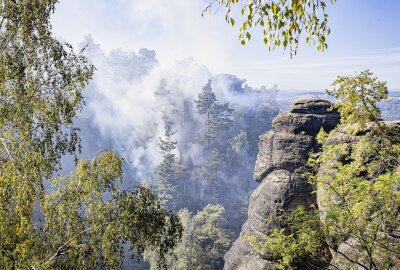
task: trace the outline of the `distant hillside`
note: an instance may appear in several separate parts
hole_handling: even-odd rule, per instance
[[[322,98],[328,100],[335,101],[323,91],[315,90],[316,91],[293,90],[279,90],[276,97],[277,105],[281,112],[288,111],[290,106],[295,100],[307,98]],[[379,103],[380,108],[382,111],[382,116],[384,120],[395,120],[400,119],[400,90],[394,90],[389,92],[389,98],[384,101]]]

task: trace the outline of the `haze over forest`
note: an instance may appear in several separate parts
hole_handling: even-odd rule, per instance
[[[149,185],[160,194],[169,198],[165,205],[172,210],[187,209],[193,213],[200,211],[208,204],[218,204],[224,207],[224,226],[232,241],[237,237],[247,216],[248,197],[257,186],[253,178],[253,173],[258,150],[259,137],[272,128],[272,118],[288,110],[293,101],[303,98],[326,98],[332,100],[324,90],[307,91],[303,90],[280,90],[278,85],[267,87],[253,88],[247,84],[246,79],[240,79],[232,74],[214,74],[205,66],[196,62],[191,58],[178,61],[171,67],[166,68],[159,62],[155,51],[143,48],[136,52],[117,49],[106,54],[89,34],[81,44],[85,49],[85,54],[97,68],[96,73],[86,92],[86,106],[76,123],[81,130],[83,153],[90,158],[94,156],[102,149],[115,149],[125,158],[124,170],[126,177],[122,185],[126,188],[142,184]],[[223,123],[215,123],[215,130],[211,130],[206,116],[201,114],[196,102],[208,86],[215,95],[216,103],[225,104],[232,110],[220,114]],[[170,187],[159,187],[158,170],[165,160],[166,152],[160,148],[160,141],[176,142],[172,150],[175,159],[181,166]],[[400,118],[400,92],[391,91],[389,99],[380,104],[385,120],[395,120]],[[166,138],[166,126],[171,129],[171,138]],[[74,164],[67,162],[63,168],[72,168]],[[212,137],[215,141],[211,144],[207,136]],[[230,244],[221,249],[226,252]],[[222,256],[218,258],[222,264]]]
[[[131,0],[2,0],[0,6],[0,269],[132,269],[155,270],[293,270],[342,269],[387,270],[400,269],[400,32],[398,13],[400,1],[256,0],[242,1],[220,0],[185,1]]]

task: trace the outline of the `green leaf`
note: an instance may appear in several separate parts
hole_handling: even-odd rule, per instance
[[[251,34],[248,32],[246,32],[246,39],[249,41],[251,38]]]

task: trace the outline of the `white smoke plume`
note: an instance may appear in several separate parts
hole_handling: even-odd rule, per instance
[[[93,140],[101,141],[108,147],[114,148],[122,154],[128,164],[132,167],[139,178],[144,178],[151,174],[152,169],[161,161],[161,156],[158,150],[158,138],[163,136],[164,128],[162,118],[164,113],[168,113],[175,124],[174,128],[177,132],[174,139],[178,141],[181,147],[179,153],[182,158],[191,160],[194,164],[203,162],[201,147],[194,142],[186,143],[184,138],[192,123],[188,122],[182,122],[182,114],[188,103],[192,103],[191,111],[193,117],[192,121],[198,121],[198,115],[193,107],[193,102],[202,88],[209,79],[213,78],[213,87],[218,99],[223,102],[229,102],[236,108],[250,108],[262,102],[260,93],[266,89],[255,90],[244,84],[246,80],[241,80],[231,75],[223,75],[213,76],[207,67],[196,62],[190,58],[178,61],[172,66],[164,66],[157,61],[154,51],[142,49],[137,53],[120,50],[115,50],[106,55],[89,35],[81,45],[86,46],[85,53],[96,67],[95,75],[86,92],[86,106],[82,118],[85,122],[81,126],[84,140],[82,144],[94,144]],[[169,94],[162,98],[156,96],[161,85]],[[88,136],[88,132],[98,134]],[[94,128],[88,131],[88,127]]]

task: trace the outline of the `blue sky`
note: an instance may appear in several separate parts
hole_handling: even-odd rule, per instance
[[[214,73],[230,73],[247,79],[249,85],[257,87],[262,85],[271,86],[276,83],[282,89],[321,90],[327,88],[336,76],[349,74],[369,67],[380,78],[387,81],[390,89],[400,91],[400,0],[337,0],[336,4],[329,6],[330,25],[332,32],[328,39],[329,49],[325,52],[317,52],[315,48],[310,48],[306,45],[301,46],[298,54],[294,59],[290,59],[289,54],[281,51],[269,52],[256,37],[246,46],[241,46],[237,40],[237,29],[225,23],[222,12],[216,16],[201,18],[201,10],[206,2],[202,0],[61,0],[52,19],[55,35],[73,44],[79,43],[86,34],[91,34],[95,40],[106,51],[119,48],[137,51],[142,47],[154,49],[162,65],[172,65],[175,61],[191,57],[196,61],[205,65]]]

